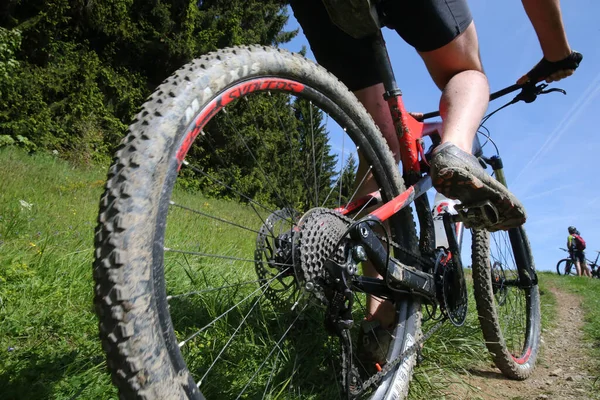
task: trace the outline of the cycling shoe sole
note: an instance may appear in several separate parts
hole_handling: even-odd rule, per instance
[[[493,225],[473,226],[466,226],[470,228],[484,228],[490,231],[505,230],[522,225],[526,220],[526,214],[523,206],[512,194],[497,181],[490,177],[488,182],[483,181],[466,168],[454,167],[447,167],[441,169],[437,172],[433,182],[434,187],[442,194],[448,198],[460,200],[464,209],[468,209],[469,205],[473,205],[481,203],[485,201],[489,201],[496,207],[500,220]]]

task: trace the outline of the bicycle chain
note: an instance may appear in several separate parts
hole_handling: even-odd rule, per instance
[[[392,360],[386,363],[384,367],[378,372],[369,378],[367,381],[363,382],[361,389],[357,392],[352,394],[355,398],[359,396],[376,382],[380,380],[391,371],[406,358],[411,356],[420,350],[423,343],[427,340],[438,330],[439,330],[447,318],[445,317],[438,322],[424,335],[418,340],[414,344]]]

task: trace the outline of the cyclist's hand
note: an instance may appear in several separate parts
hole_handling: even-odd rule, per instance
[[[582,54],[575,51],[573,51],[567,57],[561,60],[552,62],[547,60],[544,58],[532,69],[525,75],[520,78],[516,83],[521,85],[531,81],[537,83],[544,80],[549,83],[563,79],[573,74],[578,67],[583,57]]]

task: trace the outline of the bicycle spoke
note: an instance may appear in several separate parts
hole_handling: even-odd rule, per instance
[[[247,319],[248,317],[255,308],[260,300],[260,296],[253,304],[248,312],[244,316],[242,320],[226,343],[210,365],[207,369],[205,373],[199,381],[197,382],[197,386],[200,386],[202,382],[210,372],[214,366],[219,360],[224,351],[225,351],[240,329]],[[263,295],[265,292],[263,290]]]
[[[328,194],[323,202],[322,201],[321,207],[324,207],[334,190],[336,189],[338,183],[339,181],[341,186],[342,175],[340,174],[334,184],[331,188]],[[338,203],[338,207],[340,206],[341,200],[340,198],[340,200]],[[340,188],[340,192],[341,194],[341,190]]]
[[[243,299],[231,307],[208,324],[203,327],[197,331],[193,334],[189,336],[183,341],[179,342],[178,346],[181,348],[182,347],[191,340],[207,329],[225,316],[230,312],[248,299],[254,294],[262,289],[277,278],[279,276],[275,276],[275,277],[271,279],[261,286],[248,295]],[[280,276],[283,272],[279,274]]]
[[[215,216],[180,204],[175,203],[174,201],[170,201],[169,204],[175,207],[191,212],[195,214],[201,215],[206,217],[217,221],[222,222],[231,226],[234,226],[253,233],[260,234],[260,231],[250,228],[241,225],[231,221],[226,220],[226,219]]]
[[[251,204],[256,205],[264,210],[270,212],[268,213],[272,214],[276,211],[263,205],[257,202],[245,195],[236,190],[230,186],[206,173],[201,169],[188,164],[184,160],[183,164],[187,166],[193,170],[214,181],[220,184],[224,187],[230,190],[241,197],[246,200]],[[294,222],[289,221],[292,223]]]
[[[237,398],[238,400],[242,396],[248,387],[253,381],[256,377],[258,373],[264,366],[275,350],[279,347],[281,343],[286,337],[296,322],[307,308],[308,304],[307,303],[300,311],[294,320],[287,329],[282,335],[279,340],[260,365],[257,370],[252,376],[246,384]]]
[[[354,199],[354,198],[358,192],[359,188],[360,188],[371,171],[372,167],[370,165],[367,171],[361,179],[360,183],[358,184],[356,189],[350,198],[348,202],[349,205]],[[354,216],[352,219],[354,221],[367,207],[371,202],[374,199],[371,197],[361,208]]]
[[[343,159],[344,151],[344,146],[345,142],[346,141],[342,140],[342,150],[341,152],[342,158],[340,162],[340,170],[339,174],[340,178],[342,177],[343,176],[344,166],[344,157]],[[344,180],[340,179],[339,192],[338,207],[341,207],[341,205],[342,189],[343,181]],[[345,137],[342,138],[345,139]]]
[[[297,155],[293,150],[292,141],[292,137],[284,127],[283,121],[282,121],[280,116],[277,112],[277,118],[283,132],[285,133],[287,141],[290,146],[290,155],[293,160],[292,168],[294,169],[290,171],[290,180],[292,177],[292,172],[295,173],[300,172],[301,176],[302,176],[302,180],[307,191],[310,191],[310,186],[309,188],[307,177],[306,179],[305,171],[301,168],[296,168],[297,165],[299,165]],[[274,104],[270,104],[274,107]]]
[[[237,135],[238,139],[244,146],[248,151],[248,153],[253,160],[256,164],[262,175],[277,197],[282,203],[287,203],[281,197],[279,192],[271,181],[269,177],[265,172],[261,164],[257,160],[255,156],[253,151],[249,148],[245,140],[236,128],[234,128],[235,134]],[[291,205],[288,202],[285,206],[290,209],[292,209]],[[230,122],[229,118],[227,117],[227,113],[225,113],[225,108],[223,108],[223,112],[224,112],[228,121]]]
[[[312,102],[309,102],[310,116],[311,139],[312,155],[312,162],[314,174],[315,190],[315,205],[319,204],[318,197],[318,183],[316,171],[315,147],[314,132],[313,118],[312,107]]]
[[[175,295],[168,295],[166,300],[168,300],[195,295],[203,294],[212,292],[220,290],[249,285],[262,282],[267,281],[267,279],[256,279],[258,280],[247,281],[235,284],[221,286],[219,287],[212,287],[207,289],[196,291],[189,292]]]
[[[270,386],[272,379],[276,369],[277,363],[278,363],[281,352],[278,352],[276,356],[275,360],[271,369],[271,374],[270,374],[266,384],[265,387],[265,391],[264,389],[263,394],[262,398],[264,399],[267,397],[266,395]]]
[[[497,306],[497,310],[499,314],[500,322],[508,350],[515,356],[520,356],[524,349],[525,341],[525,334],[527,327],[526,322],[526,304],[524,304],[525,289],[521,285],[518,274],[514,253],[507,232],[498,232],[491,235],[492,249],[491,256],[492,262],[499,262],[504,272],[502,283],[498,289],[497,302],[501,295],[502,303],[498,302]]]
[[[182,250],[178,250],[164,247],[164,251],[169,252],[182,254],[197,255],[195,256],[215,258],[229,260],[240,261],[254,263],[256,262],[256,260],[230,256],[220,255],[207,253],[197,252]],[[272,262],[269,264],[277,266],[291,267],[293,265],[289,264]]]

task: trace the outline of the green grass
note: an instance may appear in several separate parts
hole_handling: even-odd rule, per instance
[[[105,363],[97,337],[97,324],[91,301],[92,287],[91,271],[93,230],[104,170],[74,170],[66,164],[48,156],[29,156],[19,151],[3,150],[0,154],[0,282],[0,392],[0,399],[32,399],[117,398],[116,393],[104,371]]]
[[[41,155],[30,156],[12,149],[0,150],[0,304],[0,399],[117,399],[117,394],[106,371],[104,356],[97,338],[97,320],[92,307],[93,283],[92,279],[93,235],[98,203],[105,176],[105,169],[75,169],[53,157]],[[475,314],[475,306],[471,293],[467,322],[463,328],[454,328],[448,324],[428,341],[423,352],[424,361],[415,372],[410,398],[442,398],[448,383],[464,384],[464,377],[473,369],[490,363]],[[275,389],[273,398],[289,398],[296,381],[307,379],[336,393],[336,386],[325,378],[336,355],[329,353],[323,362],[319,349],[332,352],[324,333],[320,314],[305,319],[286,344],[290,351],[278,353],[283,372],[294,376]],[[207,253],[218,252],[254,259],[256,234],[218,226],[173,209],[168,227],[167,247]],[[196,258],[180,254],[169,254],[165,261],[169,294],[185,293],[205,284],[257,278],[252,263],[235,260],[216,262],[204,257]],[[219,314],[229,302],[229,298],[191,296],[174,300],[172,311],[179,338],[195,332],[200,321]],[[274,307],[264,306],[240,336],[243,344],[233,348],[229,362],[245,363],[249,353],[260,360],[266,356],[262,349],[265,335],[282,328]],[[248,208],[176,191],[174,197],[179,204],[192,204],[203,212],[226,215],[229,220],[244,224],[257,215]],[[227,339],[218,335],[226,328],[231,329],[243,316],[249,305],[221,321],[222,325],[184,349],[185,357],[203,354],[203,346],[210,346]],[[239,372],[250,365],[243,368],[223,368],[211,383],[217,391],[239,386]],[[598,342],[598,295],[584,304],[589,322],[585,329],[589,339]],[[545,288],[542,278],[544,327],[551,325],[555,300]],[[309,358],[314,367],[302,378],[296,368],[297,359],[293,352]],[[584,282],[562,280],[569,288],[591,298],[593,290]],[[215,272],[216,265],[225,266],[229,272],[225,274]],[[200,366],[191,362],[191,370],[201,370]],[[261,224],[254,222],[253,228],[259,229]]]

